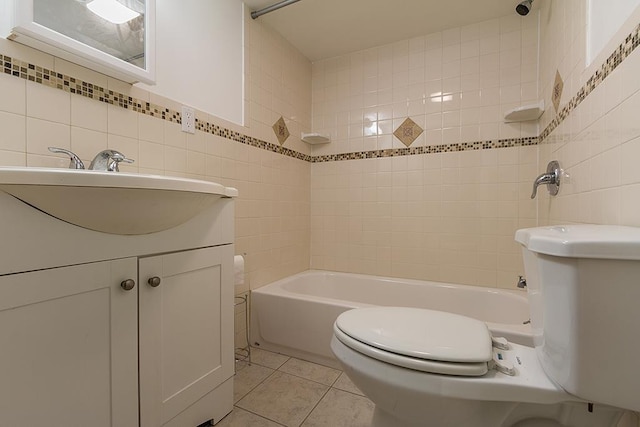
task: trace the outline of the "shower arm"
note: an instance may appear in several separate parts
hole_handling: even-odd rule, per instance
[[[301,0],[285,0],[280,2],[259,10],[251,12],[251,16],[254,20],[263,15],[300,1]]]

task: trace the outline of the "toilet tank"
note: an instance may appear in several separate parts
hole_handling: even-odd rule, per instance
[[[516,232],[516,239],[522,246],[534,339],[537,355],[547,375],[569,393],[591,402],[607,404],[636,411],[640,409],[640,228],[596,225],[571,225],[523,229]]]

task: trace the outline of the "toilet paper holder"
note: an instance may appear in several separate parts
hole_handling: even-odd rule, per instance
[[[246,362],[251,365],[251,350],[249,338],[250,318],[250,307],[249,303],[250,299],[250,290],[247,290],[242,294],[234,296],[234,310],[244,307],[245,315],[245,346],[235,347],[235,362]],[[234,256],[234,286],[245,284],[245,261],[246,253]]]
[[[250,366],[251,362],[251,348],[249,338],[250,335],[249,330],[250,326],[249,300],[250,292],[245,293],[247,294],[235,296],[234,308],[244,306],[245,314],[245,340],[246,346],[236,347],[234,353],[236,362],[247,362]]]

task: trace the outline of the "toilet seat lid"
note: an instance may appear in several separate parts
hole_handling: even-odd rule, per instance
[[[464,363],[488,362],[493,358],[491,335],[485,323],[468,317],[446,312],[423,309],[400,307],[372,307],[355,309],[342,313],[336,320],[335,326],[348,336],[367,345],[389,352],[414,358],[434,361]]]

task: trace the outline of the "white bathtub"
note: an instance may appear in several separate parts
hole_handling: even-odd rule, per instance
[[[480,287],[332,272],[311,270],[271,283],[252,292],[251,303],[251,342],[261,348],[332,366],[338,366],[329,347],[333,324],[338,315],[349,309],[370,306],[401,306],[427,308],[466,315],[486,322],[494,336],[503,336],[509,341],[532,346],[531,326],[523,323],[529,319],[528,303],[525,292]]]

